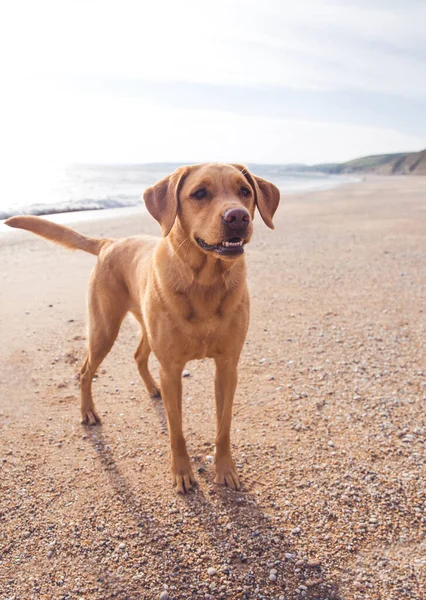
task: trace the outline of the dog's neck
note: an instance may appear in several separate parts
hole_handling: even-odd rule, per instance
[[[164,242],[168,244],[170,260],[169,266],[176,271],[177,280],[180,279],[185,286],[198,285],[204,287],[215,287],[218,285],[229,284],[232,278],[241,276],[241,271],[245,272],[245,265],[244,254],[235,260],[224,260],[213,254],[208,254],[199,248],[195,241],[190,237],[183,235],[181,231],[176,230],[172,230]]]

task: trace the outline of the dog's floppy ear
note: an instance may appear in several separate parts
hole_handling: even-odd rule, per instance
[[[143,198],[146,206],[149,212],[159,223],[162,229],[163,236],[166,237],[172,228],[176,218],[178,207],[178,195],[184,179],[188,171],[188,167],[180,167],[171,174],[161,180],[153,186],[148,188],[144,191]]]
[[[256,204],[262,218],[266,225],[272,229],[274,229],[272,219],[278,207],[280,199],[280,193],[278,188],[272,183],[250,173],[250,171],[243,165],[237,164],[233,164],[245,177],[250,184],[254,191]]]

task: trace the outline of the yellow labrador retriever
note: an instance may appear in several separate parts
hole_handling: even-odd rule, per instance
[[[280,192],[273,184],[253,175],[243,165],[201,164],[180,168],[145,191],[144,200],[148,210],[161,226],[163,237],[135,236],[120,240],[88,238],[68,228],[37,217],[27,216],[12,217],[5,222],[8,226],[25,229],[70,248],[83,250],[98,256],[89,287],[89,347],[81,372],[81,411],[83,423],[94,425],[100,421],[92,397],[91,389],[93,376],[113,345],[124,317],[130,311],[140,323],[142,336],[134,357],[142,378],[151,397],[161,396],[166,410],[170,440],[172,480],[179,493],[187,492],[195,481],[182,429],[182,371],[187,361],[207,357],[213,358],[216,364],[215,387],[217,426],[215,460],[215,482],[237,490],[241,487],[231,454],[230,435],[233,399],[237,383],[237,367],[249,323],[249,297],[246,284],[245,245],[250,241],[253,231],[252,223],[256,206],[267,226],[273,228],[272,218],[279,204]],[[160,363],[160,387],[153,379],[148,369],[148,357],[152,350]]]

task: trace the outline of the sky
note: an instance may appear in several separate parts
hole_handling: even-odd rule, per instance
[[[25,162],[48,165],[51,161],[102,163],[192,162],[211,161],[262,163],[307,163],[338,162],[370,154],[420,150],[426,147],[426,1],[422,0],[240,0],[122,0],[118,1],[78,0],[16,0],[2,4],[0,11],[0,67],[2,90],[0,97],[0,159],[12,169]]]

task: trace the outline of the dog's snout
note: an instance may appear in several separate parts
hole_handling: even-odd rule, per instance
[[[228,226],[234,229],[240,229],[244,228],[248,226],[250,222],[250,216],[247,210],[240,208],[234,208],[226,211],[222,216],[224,223]]]

